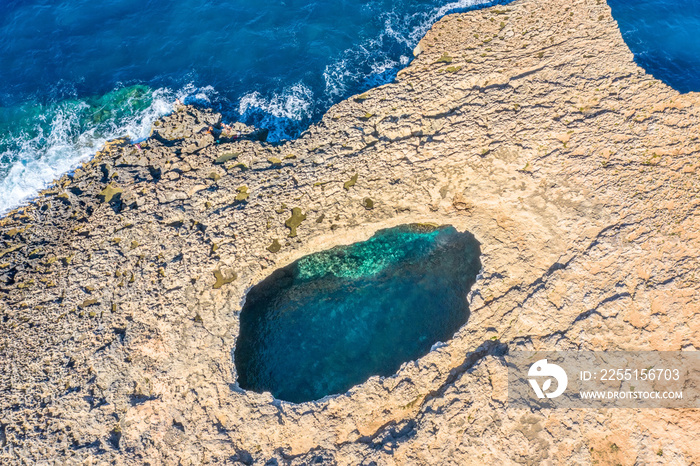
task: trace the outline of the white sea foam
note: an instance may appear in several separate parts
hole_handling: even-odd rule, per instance
[[[239,105],[239,114],[245,115],[253,111],[260,111],[278,118],[283,118],[295,120],[302,120],[303,118],[310,117],[314,99],[312,90],[301,81],[291,86],[286,87],[281,93],[276,93],[268,98],[263,97],[259,92],[255,91],[244,95],[240,98]]]
[[[210,86],[198,88],[190,84],[175,92],[165,88],[152,91],[152,100],[148,108],[129,118],[102,122],[85,130],[80,130],[79,113],[87,104],[79,102],[42,115],[32,136],[23,133],[14,136],[13,150],[0,154],[0,215],[22,204],[63,174],[77,167],[80,163],[90,159],[108,140],[124,136],[137,140],[147,137],[154,120],[172,111],[172,104],[176,97],[188,104],[211,106],[216,90]],[[313,118],[314,112],[318,107],[328,107],[357,87],[380,85],[394,77],[391,72],[411,62],[409,56],[401,55],[397,61],[384,51],[389,49],[388,44],[395,43],[411,50],[434,23],[449,12],[488,3],[484,0],[459,0],[435,8],[428,12],[405,15],[389,12],[384,13],[384,27],[380,34],[344,51],[335,61],[325,67],[323,74],[325,89],[324,96],[315,96],[311,88],[301,81],[270,95],[264,95],[257,91],[246,93],[237,101],[241,120],[256,120],[254,124],[270,129],[270,140],[288,139],[296,136],[299,122]]]
[[[36,134],[33,138],[23,132],[15,137],[13,149],[0,154],[0,159],[5,160],[5,169],[0,170],[0,215],[24,203],[65,173],[74,169],[81,163],[91,158],[108,140],[125,136],[137,140],[148,136],[153,121],[161,116],[171,112],[175,94],[167,89],[152,90],[151,103],[146,109],[131,117],[120,121],[108,121],[81,131],[80,112],[88,107],[88,103],[57,104],[50,121],[46,121],[46,113],[40,117],[45,121],[37,121]],[[184,90],[176,94],[182,98],[187,95]]]
[[[325,94],[334,100],[338,97],[343,95],[347,92],[348,84],[354,75],[354,73],[350,71],[347,58],[344,58],[325,66],[323,74],[325,85]]]
[[[407,47],[412,48],[415,44],[416,40],[414,38],[413,29],[407,29],[403,23],[407,23],[410,18],[402,18],[398,19],[395,14],[388,14],[384,22],[384,29],[383,34],[393,39],[397,42]]]
[[[189,83],[176,93],[177,98],[181,100],[184,104],[193,105],[210,106],[213,98],[217,95],[217,93],[213,86],[197,87],[192,83]]]
[[[371,67],[372,73],[377,75],[382,74],[389,70],[399,67],[399,62],[393,60],[387,57],[386,59],[372,63]]]
[[[301,81],[293,85],[285,87],[281,92],[275,93],[268,97],[263,96],[260,92],[256,91],[247,93],[240,98],[238,107],[240,119],[269,130],[268,141],[277,141],[294,138],[298,133],[302,121],[312,119],[315,106],[315,98],[312,90]]]
[[[325,104],[330,105],[336,102],[338,97],[346,95],[349,90],[364,84],[377,85],[387,83],[394,75],[386,72],[408,65],[411,59],[406,55],[401,55],[398,62],[383,51],[389,49],[392,42],[408,49],[412,50],[435,22],[450,12],[490,3],[490,0],[459,0],[435,8],[429,11],[407,15],[393,11],[386,12],[382,15],[384,26],[380,34],[344,51],[337,60],[326,66],[323,75],[325,86]]]

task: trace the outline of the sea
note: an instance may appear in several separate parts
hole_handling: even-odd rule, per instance
[[[127,135],[134,141],[147,137],[152,121],[172,111],[174,100],[210,107],[222,113],[225,121],[240,121],[270,130],[268,141],[276,142],[297,137],[332,105],[352,95],[392,81],[400,69],[411,63],[413,48],[431,25],[445,14],[504,3],[509,1],[461,0],[361,0],[256,2],[241,0],[0,0],[0,214],[23,204],[57,178],[93,156],[107,140]],[[681,92],[700,91],[700,0],[609,0],[613,13],[640,66]]]

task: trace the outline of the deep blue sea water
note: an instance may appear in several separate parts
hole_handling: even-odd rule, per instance
[[[169,112],[176,97],[216,108],[228,118],[271,129],[271,141],[296,137],[333,104],[349,96],[392,80],[400,68],[410,63],[412,49],[432,23],[445,14],[484,4],[487,0],[363,0],[254,2],[247,0],[101,0],[0,0],[0,213],[18,205],[65,172],[91,157],[107,139],[127,135],[135,139],[147,136],[152,120]],[[612,10],[640,63],[659,78],[683,91],[700,90],[700,3],[695,0],[611,0]]]
[[[700,91],[700,0],[607,0],[627,44],[635,55],[636,62],[648,72],[680,92]]]
[[[466,297],[480,269],[479,244],[471,233],[459,233],[451,226],[434,229],[416,225],[406,225],[380,231],[367,241],[332,249],[304,257],[292,264],[276,271],[249,291],[240,318],[240,333],[236,343],[234,358],[240,386],[245,389],[270,392],[279,399],[295,402],[304,402],[343,392],[375,375],[388,376],[396,372],[402,363],[416,359],[428,353],[435,343],[448,341],[468,319],[469,311]]]
[[[107,139],[129,134],[134,140],[148,135],[152,120],[169,112],[176,97],[216,108],[229,120],[237,119],[271,130],[270,141],[296,137],[333,104],[353,94],[393,80],[398,70],[410,62],[412,49],[432,23],[448,12],[468,9],[489,0],[362,0],[253,2],[249,0],[0,0],[0,213],[15,206],[82,161],[89,159]]]

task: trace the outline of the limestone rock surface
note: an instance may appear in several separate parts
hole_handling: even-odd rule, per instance
[[[170,464],[336,464],[340,465],[537,464],[697,464],[700,460],[700,413],[696,410],[558,410],[531,412],[508,407],[504,351],[571,349],[606,350],[696,350],[700,348],[700,215],[700,94],[680,94],[636,67],[604,0],[519,0],[508,5],[443,17],[418,44],[416,58],[393,82],[337,104],[299,139],[276,146],[259,141],[265,133],[239,124],[234,135],[222,131],[220,114],[184,106],[155,124],[152,137],[138,147],[124,139],[110,142],[94,159],[59,180],[28,206],[8,213],[0,222],[0,463]],[[473,233],[481,243],[483,271],[470,294],[472,317],[453,339],[385,379],[374,377],[341,395],[297,405],[238,389],[232,355],[245,290],[274,270],[306,254],[367,238],[380,228],[415,222],[450,224]]]

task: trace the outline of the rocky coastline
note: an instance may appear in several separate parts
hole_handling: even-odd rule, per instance
[[[505,350],[697,350],[700,346],[700,278],[696,273],[700,248],[700,95],[678,93],[636,67],[604,0],[518,0],[507,5],[447,16],[438,21],[416,47],[416,58],[394,81],[339,103],[297,140],[275,145],[262,142],[264,131],[238,124],[226,129],[217,113],[184,105],[154,124],[151,137],[137,146],[124,139],[109,142],[91,161],[60,179],[29,205],[0,218],[0,462],[12,464],[60,462],[82,464],[556,464],[691,464],[699,462],[700,415],[697,410],[632,409],[527,411],[508,408]],[[405,223],[448,224],[473,233],[481,244],[483,271],[469,296],[472,316],[451,341],[386,378],[373,377],[344,394],[296,405],[238,388],[232,354],[238,332],[238,317],[246,291],[272,271],[307,254],[369,238],[376,230]]]

